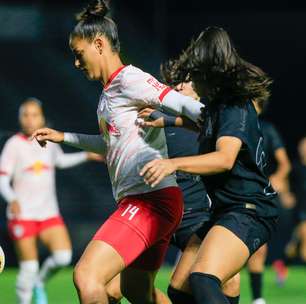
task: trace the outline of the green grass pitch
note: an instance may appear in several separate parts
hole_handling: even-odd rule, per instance
[[[284,287],[280,288],[275,285],[274,274],[269,268],[265,274],[265,278],[264,293],[268,304],[306,304],[306,271],[304,267],[294,267],[289,269],[289,277]],[[56,277],[51,280],[47,286],[47,289],[49,297],[49,304],[69,304],[78,303],[75,290],[72,283],[72,269],[66,269],[57,274]],[[0,304],[16,304],[14,288],[16,273],[16,269],[6,269],[0,276]],[[241,304],[251,304],[247,273],[243,270],[242,274],[241,295]],[[157,279],[156,286],[165,291],[167,286],[171,272],[171,268],[164,267],[160,272]],[[128,304],[127,300],[122,303]]]

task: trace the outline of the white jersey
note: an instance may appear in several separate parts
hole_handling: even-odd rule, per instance
[[[70,133],[65,133],[64,143],[75,147],[105,155],[113,190],[114,197],[118,201],[125,196],[145,193],[171,186],[177,186],[174,175],[167,176],[153,189],[145,183],[143,178],[139,174],[144,165],[155,159],[168,158],[164,129],[152,128],[142,128],[137,123],[137,115],[139,110],[147,106],[159,107],[178,115],[183,115],[196,122],[200,116],[203,105],[190,97],[182,95],[157,81],[154,77],[130,65],[122,67],[112,74],[101,95],[97,111],[99,124],[102,136]]]
[[[114,73],[102,92],[97,112],[100,129],[107,147],[106,160],[112,184],[114,196],[116,200],[129,195],[145,193],[155,190],[177,185],[173,175],[167,177],[157,186],[153,189],[148,185],[146,185],[143,178],[139,174],[143,166],[150,161],[155,159],[168,158],[165,135],[163,129],[147,128],[143,129],[136,124],[137,116],[139,109],[149,105],[159,105],[163,96],[170,91],[168,87],[159,83],[151,76],[132,66],[125,66]]]
[[[17,134],[10,138],[6,143],[2,152],[0,163],[0,189],[2,194],[8,203],[14,200],[19,202],[21,209],[20,219],[31,220],[42,220],[59,215],[59,209],[56,195],[55,178],[55,167],[70,167],[86,160],[86,153],[74,153],[64,154],[59,145],[49,142],[45,148],[41,148],[36,140],[31,141],[22,134]],[[11,213],[6,215],[11,219]],[[8,183],[12,181],[12,186]]]

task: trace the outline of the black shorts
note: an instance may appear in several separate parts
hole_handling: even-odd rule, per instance
[[[209,221],[210,219],[210,213],[207,209],[203,209],[203,210],[192,211],[184,214],[182,221],[180,225],[176,231],[172,236],[170,244],[176,247],[182,251],[184,251],[184,250],[192,235],[196,233],[203,225],[205,223]]]
[[[277,218],[266,218],[260,217],[253,211],[243,209],[235,210],[220,213],[214,213],[211,220],[203,225],[196,233],[201,239],[204,239],[209,230],[215,225],[219,225],[225,227],[236,235],[239,239],[243,241],[248,248],[250,253],[250,256],[269,240],[276,229],[277,223]]]

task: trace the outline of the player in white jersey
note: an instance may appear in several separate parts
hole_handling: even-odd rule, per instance
[[[84,152],[64,154],[59,145],[51,143],[46,149],[42,150],[37,141],[31,141],[29,137],[36,129],[44,126],[45,120],[40,102],[36,99],[30,97],[20,106],[19,119],[22,131],[12,137],[7,141],[1,154],[0,169],[0,192],[8,203],[7,212],[9,233],[15,245],[20,267],[17,279],[16,290],[19,303],[24,304],[31,303],[32,291],[34,286],[36,303],[48,303],[43,287],[45,281],[57,270],[61,267],[69,265],[72,255],[70,239],[65,225],[59,211],[56,195],[55,180],[55,168],[68,168],[82,163],[89,159],[97,158],[93,155]],[[44,262],[39,270],[38,258],[37,239],[41,240],[43,244],[47,246],[51,254]]]
[[[76,57],[75,62],[76,67],[84,71],[89,79],[100,81],[104,87],[98,107],[98,119],[102,135],[89,135],[65,133],[46,128],[37,131],[32,135],[44,146],[46,141],[61,142],[106,155],[106,159],[111,179],[114,195],[118,203],[118,208],[101,227],[87,247],[74,271],[74,280],[81,303],[109,303],[106,291],[107,285],[115,276],[121,273],[121,289],[124,296],[134,304],[158,303],[153,288],[155,276],[164,258],[171,236],[176,229],[182,217],[183,205],[182,195],[176,183],[174,175],[169,176],[153,191],[143,180],[139,174],[141,167],[149,160],[156,158],[167,158],[165,134],[163,130],[148,128],[143,128],[136,124],[138,111],[145,106],[163,107],[176,112],[180,111],[194,121],[200,116],[202,104],[178,93],[160,83],[150,75],[133,66],[123,66],[119,55],[120,47],[116,25],[111,19],[105,16],[107,8],[103,1],[95,1],[80,14],[79,20],[70,37],[70,45]]]

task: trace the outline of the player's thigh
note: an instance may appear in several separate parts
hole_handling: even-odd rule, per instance
[[[154,294],[154,283],[156,275],[159,270],[144,270],[138,269],[131,267],[127,267],[121,274],[121,289],[122,293],[128,300],[133,301],[137,301],[137,299],[142,299],[146,301],[151,301]]]
[[[198,236],[194,234],[191,237],[180,258],[178,263],[175,268],[171,278],[171,282],[170,283],[173,288],[186,292],[190,292],[189,284],[188,283],[188,279],[190,274],[191,268],[195,261],[201,244],[201,240]]]
[[[192,268],[192,272],[201,272],[214,275],[220,279],[223,283],[238,273],[246,262],[249,256],[249,250],[245,243],[230,230],[220,225],[214,225],[209,231],[202,243],[195,263]]]
[[[259,248],[249,259],[247,264],[250,271],[253,272],[260,272],[264,270],[264,267],[266,259],[268,248],[267,244],[265,244]]]
[[[39,237],[43,244],[47,246],[47,247],[50,251],[63,250],[67,250],[71,249],[71,243],[68,231],[65,225],[58,225],[47,228],[40,232]]]
[[[120,285],[120,274],[119,274],[113,278],[106,286],[106,291],[109,299],[114,299],[119,301],[123,296],[122,295]]]
[[[77,264],[74,270],[74,280],[77,286],[83,286],[87,284],[89,285],[98,282],[104,285],[108,283],[125,268],[124,260],[120,255],[113,247],[106,243],[102,241],[96,240],[92,240],[88,245],[80,259]]]
[[[34,260],[38,260],[37,240],[35,236],[31,237],[29,237],[17,240],[14,241],[14,244],[17,255],[19,261]]]

